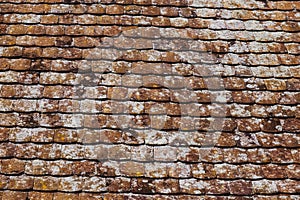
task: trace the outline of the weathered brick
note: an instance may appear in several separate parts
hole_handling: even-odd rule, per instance
[[[286,178],[285,166],[283,166],[271,164],[272,165],[266,165],[262,166],[262,168],[263,174],[265,178],[273,179],[280,178]]]
[[[10,181],[8,187],[9,189],[16,190],[28,190],[33,188],[33,180],[35,180],[31,177],[25,176],[13,176],[15,177],[10,177]]]
[[[135,192],[141,193],[144,194],[144,193],[151,194],[155,193],[155,186],[152,179],[138,178],[140,179],[133,179],[131,183],[132,191]]]
[[[267,163],[271,161],[271,157],[269,152],[266,150],[259,148],[261,149],[251,149],[247,150],[247,153],[248,161],[252,163]]]
[[[74,193],[76,194],[68,193],[63,193],[57,192],[53,194],[53,200],[79,200],[79,194],[77,193],[78,194]]]
[[[180,190],[179,185],[179,181],[176,179],[167,179],[165,180],[154,180],[153,183],[155,185],[155,189],[157,193],[164,193],[166,194],[179,193]]]
[[[277,186],[275,182],[276,181],[263,180],[259,180],[257,181],[253,181],[252,183],[253,193],[256,194],[271,194],[278,191]]]
[[[18,200],[26,200],[27,198],[27,192],[17,191],[11,191],[5,190],[7,191],[4,191],[2,195],[2,199]]]
[[[84,182],[83,186],[82,186],[83,191],[92,192],[106,191],[107,189],[106,184],[106,180],[102,178],[96,177],[90,177],[92,178],[87,178]],[[74,183],[69,183],[72,184]]]
[[[229,187],[230,191],[231,194],[244,195],[251,195],[252,193],[252,183],[249,181],[243,181],[237,180],[239,181],[233,181],[229,183]]]
[[[131,179],[127,178],[120,177],[116,177],[118,178],[106,179],[106,181],[108,185],[108,191],[113,192],[129,192],[131,189]]]
[[[32,200],[36,199],[51,200],[53,199],[53,193],[48,193],[40,192],[32,191],[34,192],[29,192],[28,195],[28,199]]]
[[[42,176],[44,177],[36,177],[34,180],[34,185],[33,189],[35,190],[46,191],[54,191],[58,189],[59,183],[59,178],[47,176]]]
[[[249,179],[259,179],[264,177],[262,170],[261,165],[245,164],[241,166],[239,166],[238,171],[238,177]],[[253,159],[250,161],[253,162]]]
[[[24,172],[25,168],[25,162],[21,160],[16,159],[14,158],[15,159],[2,160],[1,163],[1,172],[5,174],[20,174]]]

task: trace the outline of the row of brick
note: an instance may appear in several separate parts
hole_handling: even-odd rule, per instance
[[[122,130],[116,130],[102,129],[98,130],[84,129],[71,130],[58,128],[59,129],[52,129],[48,130],[44,128],[0,128],[0,141],[5,142],[15,142],[22,143],[26,142],[39,143],[64,143],[68,144],[72,143],[87,144],[103,143],[110,144],[144,144],[149,145],[148,148],[141,147],[145,152],[153,150],[151,146],[160,145],[183,146],[207,146],[208,143],[213,142],[216,147],[237,147],[248,148],[261,147],[265,148],[284,147],[290,147],[294,148],[299,147],[299,135],[292,133],[285,133],[279,134],[259,132],[255,133],[238,132],[238,133],[217,132],[213,133],[199,132],[169,131],[143,130],[145,131],[137,130],[133,132]]]
[[[233,163],[237,164],[254,163],[260,164],[261,163],[299,163],[299,153],[297,148],[246,148],[248,149],[235,147],[224,148],[214,147],[213,148],[181,146],[157,146],[151,147],[143,145],[141,146],[136,146],[120,144],[113,144],[109,145],[105,144],[90,145],[70,144],[62,144],[56,143],[46,144],[20,143],[2,142],[0,146],[0,158],[9,158],[14,157],[24,159],[47,159],[55,160],[59,159],[76,160],[104,160],[125,161],[132,160],[144,162],[152,162],[154,161],[166,163],[182,162],[195,163],[201,162],[216,163]],[[143,163],[138,163],[138,166],[143,166]],[[134,165],[131,169],[135,169]]]
[[[0,24],[0,30],[2,34],[18,35],[22,35],[26,34],[31,35],[52,35],[89,36],[116,36],[121,33],[126,36],[133,37],[160,38],[178,38],[189,39],[212,40],[226,40],[257,41],[268,42],[272,41],[283,42],[299,42],[299,32],[290,33],[279,31],[263,31],[262,28],[258,32],[256,27],[260,25],[258,21],[250,21],[253,25],[252,29],[246,31],[232,30],[226,30],[194,29],[188,28],[182,29],[182,28],[144,27],[128,26],[130,27],[110,26],[95,26],[91,25],[87,26],[81,25],[70,25],[66,26],[60,25],[51,26],[47,25],[36,25],[34,24],[30,25],[20,24],[16,25]]]
[[[159,115],[180,116],[184,117],[189,116],[207,117],[212,116],[221,116],[242,118],[254,116],[252,117],[264,118],[270,116],[279,118],[294,117],[298,118],[300,106],[290,105],[259,105],[239,104],[233,103],[222,105],[219,103],[208,104],[190,103],[173,103],[161,102],[159,103],[150,101],[144,102],[122,101],[107,100],[99,101],[86,99],[82,100],[70,99],[39,99],[41,100],[33,99],[4,99],[0,99],[0,112],[34,112],[51,113],[55,112],[62,113],[72,113],[95,114],[129,114],[133,115],[140,114],[147,114],[152,116]]]
[[[179,52],[171,51],[145,50],[121,50],[113,48],[94,48],[90,49],[68,48],[63,48],[59,49],[55,48],[21,47],[17,46],[1,47],[0,52],[3,57],[11,58],[20,57],[32,59],[47,58],[55,58],[57,59],[61,58],[69,60],[82,59],[115,60],[133,61],[156,62],[178,63],[183,62],[189,62],[198,64],[205,62],[205,55],[211,55],[203,52],[187,51]],[[264,54],[244,54],[229,53],[227,54],[221,54],[217,60],[214,55],[210,56],[208,62],[219,63],[223,64],[236,65],[240,64],[247,65],[257,66],[261,65],[268,66],[291,65],[300,65],[300,55],[266,53]]]
[[[76,192],[76,191],[91,192],[128,192],[150,194],[179,194],[177,193],[186,194],[231,194],[240,195],[263,194],[269,194],[274,192],[279,193],[295,193],[297,190],[297,181],[293,180],[286,180],[282,183],[278,185],[278,181],[261,180],[257,181],[247,181],[239,180],[230,182],[221,180],[205,180],[205,181],[193,179],[176,180],[176,179],[153,180],[145,179],[131,179],[125,178],[107,179],[96,177],[88,178],[90,177],[64,177],[60,178],[46,177],[39,177],[21,176],[22,180],[15,177],[3,177],[5,182],[3,183],[4,187],[13,190],[26,190],[47,191]],[[242,186],[242,190],[236,188]]]
[[[175,0],[102,0],[101,3],[102,5],[109,4],[120,4],[122,5],[127,4],[132,5],[152,6],[150,5],[157,6],[187,7],[188,6],[197,8],[201,8],[205,7],[210,8],[218,8],[235,9],[266,10],[295,10],[293,9],[300,10],[300,5],[298,1],[275,1],[265,2],[253,0],[241,3],[240,1],[236,0],[221,0],[214,2],[207,0],[185,0],[181,1]],[[64,4],[80,4],[78,3],[87,4],[99,3],[99,0],[67,0],[69,1],[63,0],[43,0],[39,1],[35,0],[16,0],[12,2],[11,0],[5,0],[2,2],[11,3],[28,3],[33,4],[38,3],[55,4],[59,3]],[[44,8],[41,10],[45,10],[48,8]]]
[[[14,158],[12,159],[3,159],[1,162],[2,169],[0,173],[8,175],[24,174],[38,176],[38,175],[53,176],[69,176],[73,175],[86,177],[89,176],[113,177],[117,176],[136,177],[159,178],[183,178],[212,179],[216,178],[221,179],[248,179],[252,180],[259,179],[274,179],[278,178],[282,179],[286,178],[293,179],[298,179],[297,175],[299,175],[300,165],[298,164],[287,164],[283,165],[271,164],[249,164],[237,165],[224,163],[220,164],[201,163],[187,164],[179,162],[173,163],[169,163],[153,162],[145,163],[130,161],[103,161],[99,162],[83,160],[84,161],[58,160],[52,161],[36,160],[26,161]]]
[[[28,84],[55,85],[66,85],[73,86],[74,90],[80,87],[105,86],[113,87],[126,87],[139,89],[139,87],[152,88],[160,88],[162,87],[170,89],[170,91],[181,89],[194,90],[194,91],[211,89],[210,90],[222,89],[225,90],[259,90],[282,91],[296,91],[300,86],[300,80],[295,78],[285,79],[267,79],[247,77],[243,78],[237,77],[228,77],[222,78],[218,76],[212,77],[185,76],[171,75],[165,75],[161,76],[155,75],[144,75],[128,74],[124,75],[107,73],[103,74],[99,73],[77,74],[71,73],[60,73],[50,72],[32,73],[22,72],[6,71],[4,72],[0,72],[0,83],[8,83],[21,84],[19,83]]]
[[[176,7],[156,6],[122,5],[113,5],[93,4],[87,5],[79,4],[73,5],[75,4],[8,4],[10,3],[0,5],[0,13],[29,14],[82,14],[92,14],[101,15],[105,14],[112,15],[120,15],[124,14],[129,15],[158,16],[176,17],[199,18],[239,19],[248,20],[254,19],[257,20],[263,20],[286,21],[286,20],[299,21],[300,17],[296,11],[290,12],[292,11],[267,10],[229,10],[225,8],[221,9],[186,7]],[[44,23],[54,24],[58,22],[59,15],[50,15],[41,18],[41,22]]]
[[[1,85],[0,90],[0,97],[5,98],[33,98],[40,99],[38,98],[61,99],[80,99],[103,100],[109,99],[126,101],[130,100],[141,101],[154,101],[165,102],[167,101],[183,103],[233,103],[254,104],[252,103],[261,104],[272,104],[293,105],[299,103],[299,92],[293,92],[263,91],[224,91],[202,90],[185,90],[187,89],[176,90],[161,88],[137,88],[115,87],[93,86],[89,86],[85,87],[79,86],[45,85],[47,86],[37,85]],[[71,101],[66,101],[66,106],[69,102],[73,105]],[[74,107],[76,111],[76,102],[75,103]]]
[[[55,60],[39,59],[35,60],[25,59],[14,59],[0,58],[1,65],[0,66],[0,70],[5,72],[1,72],[1,83],[6,82],[4,75],[10,77],[13,82],[17,78],[14,78],[17,72],[10,72],[6,70],[10,70],[19,71],[30,70],[30,71],[19,73],[18,83],[29,84],[38,83],[39,79],[39,71],[46,71],[49,73],[49,71],[60,72],[78,72],[80,77],[80,73],[88,73],[97,75],[97,73],[103,73],[103,74],[111,72],[115,74],[125,74],[129,75],[133,74],[146,75],[155,75],[160,76],[164,75],[181,76],[190,76],[192,75],[205,77],[210,76],[219,77],[236,76],[240,77],[281,78],[300,78],[300,66],[278,66],[274,67],[237,65],[233,66],[229,65],[213,64],[199,64],[201,65],[182,63],[171,64],[164,63],[136,62],[114,61],[115,62],[100,60],[96,61],[92,60],[75,61],[61,60]],[[53,73],[50,74],[56,77],[76,77],[77,75],[70,73],[70,75],[60,75]],[[116,77],[117,79],[118,75],[112,75]],[[257,79],[253,79],[254,82]]]
[[[295,43],[276,43],[272,42],[268,43],[257,42],[231,41],[211,41],[191,40],[181,39],[143,38],[131,38],[122,36],[115,38],[110,38],[86,37],[74,37],[64,36],[60,37],[32,36],[27,35],[23,36],[16,36],[7,35],[3,36],[0,36],[0,44],[4,46],[14,46],[14,45],[27,47],[31,47],[35,46],[40,47],[58,47],[56,52],[62,51],[61,47],[69,47],[90,48],[94,47],[101,48],[107,48],[124,50],[128,49],[137,49],[141,50],[146,49],[163,50],[176,51],[180,54],[181,51],[209,52],[218,53],[280,53],[299,54],[300,52],[299,46]],[[47,48],[43,50],[50,50],[55,51],[53,48],[47,49]]]
[[[33,200],[37,199],[52,200],[67,200],[65,199],[72,200],[125,200],[129,199],[134,200],[150,200],[154,199],[167,200],[237,200],[235,199],[244,200],[267,200],[271,198],[273,200],[287,199],[288,200],[296,200],[298,196],[290,194],[282,194],[272,195],[268,194],[262,195],[242,196],[230,195],[232,196],[224,195],[184,195],[186,194],[178,195],[164,195],[156,194],[158,195],[136,194],[112,193],[97,194],[89,193],[83,193],[49,192],[40,192],[34,191],[30,192],[18,191],[11,191],[5,190],[7,191],[0,191],[0,195],[3,199],[20,200]]]
[[[235,20],[231,20],[191,18],[187,18],[177,17],[173,18],[163,17],[156,17],[138,16],[124,15],[118,16],[112,15],[104,15],[100,16],[92,15],[70,15],[72,14],[55,16],[51,15],[23,14],[4,14],[1,20],[3,24],[14,24],[18,23],[31,24],[49,24],[49,20],[51,24],[65,24],[72,25],[70,24],[91,25],[117,25],[134,26],[141,25],[145,26],[164,27],[175,27],[196,28],[216,30],[258,30],[293,32],[299,32],[300,28],[299,23],[291,21],[263,21],[251,20],[247,21]],[[51,23],[51,18],[53,20]]]

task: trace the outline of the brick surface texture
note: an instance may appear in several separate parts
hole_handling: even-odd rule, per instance
[[[300,1],[294,0],[1,0],[0,5],[0,199],[7,200],[146,200],[150,199],[173,200],[252,199],[256,200],[273,199],[299,200],[300,189]]]

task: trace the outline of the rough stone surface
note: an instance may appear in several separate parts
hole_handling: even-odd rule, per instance
[[[300,157],[300,105],[300,2],[294,0],[103,0],[2,0],[0,4],[0,199],[7,200],[39,199],[52,200],[161,199],[165,200],[234,199],[299,199]]]

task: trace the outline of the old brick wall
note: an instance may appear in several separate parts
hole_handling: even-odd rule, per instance
[[[300,1],[274,0],[130,0],[0,0],[0,189],[0,197],[4,200],[43,199],[47,200],[106,199],[253,199],[299,199],[300,159],[299,147],[300,119],[300,46]]]

